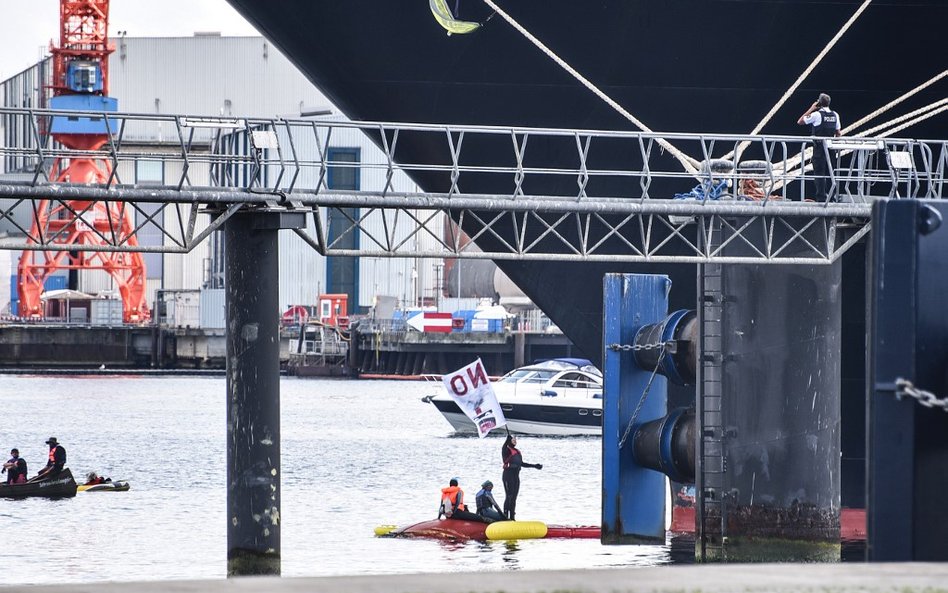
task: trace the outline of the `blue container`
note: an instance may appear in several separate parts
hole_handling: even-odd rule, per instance
[[[12,315],[18,315],[18,303],[17,280],[17,275],[11,275],[10,280],[10,311]]]
[[[61,275],[57,276],[48,276],[44,282],[44,291],[58,290],[67,288],[68,282],[68,276]]]

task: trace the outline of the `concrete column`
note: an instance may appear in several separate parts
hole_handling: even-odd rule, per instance
[[[228,576],[257,575],[279,575],[281,570],[280,439],[278,259],[278,229],[287,227],[286,213],[249,212],[236,214],[225,224],[225,285],[227,321],[227,480]]]

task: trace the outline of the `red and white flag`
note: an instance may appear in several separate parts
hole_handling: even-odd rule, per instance
[[[445,388],[461,409],[473,422],[477,428],[480,437],[486,436],[491,430],[506,425],[506,420],[481,360],[479,359],[457,371],[444,375],[442,380]]]

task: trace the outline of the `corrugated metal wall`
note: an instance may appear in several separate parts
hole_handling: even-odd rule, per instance
[[[140,113],[171,113],[195,115],[232,116],[276,116],[299,117],[303,111],[331,107],[328,101],[287,59],[262,37],[235,37],[196,36],[176,38],[120,38],[110,60],[111,94],[119,99],[119,110]],[[177,140],[166,135],[173,130],[164,130],[166,140]]]
[[[8,250],[0,250],[0,315],[8,314],[11,312],[7,308],[15,296],[15,288],[11,280],[16,274],[16,266],[12,257],[14,253]]]
[[[262,37],[239,37],[198,36],[177,38],[119,38],[110,61],[110,94],[118,99],[120,111],[139,113],[172,113],[198,115],[301,117],[301,113],[330,109],[330,102],[281,54]],[[377,294],[397,297],[403,304],[435,295],[442,260],[363,258],[359,263],[359,303],[349,303],[350,311],[371,306]],[[326,288],[326,260],[291,232],[283,232],[280,239],[280,307],[298,304],[315,304],[317,295]],[[147,283],[149,307],[153,307],[156,289],[193,289],[216,285],[213,276],[214,255],[211,241],[204,242],[187,255],[145,256],[160,257],[160,278],[150,271]],[[45,61],[2,84],[4,106],[29,106],[42,104],[36,81],[47,76]],[[333,133],[331,147],[360,149],[362,163],[385,163],[384,154],[359,130],[337,130]],[[175,150],[176,130],[154,124],[126,129],[125,142],[137,140],[150,143],[149,150]],[[80,290],[93,293],[113,290],[113,280],[104,272],[90,271],[80,274]],[[385,169],[364,167],[360,171],[360,188],[380,190],[385,186]],[[316,138],[293,134],[296,147],[302,158],[317,158]],[[118,174],[122,183],[139,183],[133,164],[122,164]],[[394,191],[415,191],[415,185],[403,174],[396,174],[393,183]],[[417,249],[434,249],[437,243],[425,232],[412,239]],[[210,185],[208,171],[192,168],[188,173],[193,184]],[[300,177],[296,187],[315,187],[318,174],[311,168]],[[381,215],[372,214],[362,223],[368,229],[380,233],[383,224]],[[165,184],[179,178],[181,168],[170,163],[163,168]],[[162,212],[163,225],[169,225],[176,214],[172,208]],[[434,233],[440,235],[441,217],[429,223]],[[208,216],[201,215],[198,230],[208,225]],[[410,231],[406,225],[396,237],[403,238]]]
[[[437,259],[382,258],[364,257],[359,260],[359,288],[358,303],[349,303],[350,313],[373,306],[376,294],[397,297],[400,304],[409,305],[426,296],[430,297],[434,295],[438,274],[436,268],[442,261]],[[315,295],[326,289],[326,260],[314,252],[297,237],[281,239],[281,304],[311,304]],[[360,152],[360,189],[380,191],[386,187],[386,155],[358,129],[337,129],[332,131],[328,148],[358,148]],[[321,143],[325,143],[329,128],[317,126],[309,130],[298,128],[292,129],[293,143],[297,156],[301,161],[318,160]],[[384,236],[385,224],[382,213],[375,211],[360,222],[365,231],[379,237]],[[320,171],[315,168],[303,168],[295,183],[297,188],[316,188]],[[437,243],[427,232],[414,234],[407,244],[412,250],[435,249]],[[417,186],[402,172],[396,171],[392,179],[392,192],[417,191]],[[394,233],[394,241],[402,241],[415,230],[416,224],[401,214]],[[428,223],[429,228],[438,236],[442,227],[442,217],[438,216]],[[281,146],[289,146],[287,130],[281,129],[277,134]],[[343,121],[340,116],[320,119],[320,121]],[[389,212],[387,223],[391,234],[393,219]],[[368,247],[368,240],[364,235],[359,239]],[[316,232],[310,221],[308,232]],[[287,176],[284,181],[288,188],[291,179]],[[300,247],[310,253],[299,253]]]

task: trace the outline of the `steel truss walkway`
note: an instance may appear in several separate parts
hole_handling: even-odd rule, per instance
[[[0,248],[48,251],[188,252],[242,208],[304,212],[311,219],[308,228],[294,231],[323,255],[585,261],[826,264],[832,262],[869,232],[871,202],[881,198],[945,199],[948,141],[842,138],[818,147],[832,164],[828,200],[813,202],[813,174],[808,162],[814,148],[811,139],[798,137],[674,134],[267,119],[204,118],[110,113],[98,116],[112,134],[112,142],[98,152],[78,151],[52,145],[46,132],[57,117],[75,117],[76,113],[0,108],[8,143],[16,129],[17,143],[0,148],[6,172],[20,175],[0,178],[0,224],[17,231],[0,240]],[[164,245],[130,246],[128,237],[95,224],[96,202],[113,202],[138,214],[137,234],[145,227],[160,229]],[[112,163],[110,179],[103,186],[82,186],[49,181],[58,160],[93,157]],[[78,246],[63,240],[68,228],[49,235],[34,232],[41,205],[67,208],[77,222],[98,234],[101,244]],[[365,133],[380,147],[378,155],[356,163],[331,160],[335,137]],[[358,191],[330,190],[327,176],[334,170],[353,169],[382,178],[381,189]],[[124,183],[141,161],[161,162],[165,171],[165,184],[147,187]],[[659,139],[703,163],[698,175],[688,174],[659,146]],[[405,173],[430,191],[396,189],[395,176]],[[345,238],[358,231],[360,243],[355,249]],[[329,214],[337,227],[329,234]],[[429,247],[419,250],[419,236]]]

